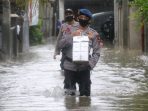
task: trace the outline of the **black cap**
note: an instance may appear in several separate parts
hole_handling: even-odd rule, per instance
[[[72,14],[73,14],[73,10],[69,8],[65,10],[65,14],[69,13]]]

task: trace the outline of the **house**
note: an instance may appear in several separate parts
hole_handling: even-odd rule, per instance
[[[38,19],[36,15],[41,12],[34,10],[34,3],[39,3],[39,5],[41,1],[38,0],[34,0],[35,2],[28,1],[25,3],[27,3],[29,7],[24,10],[23,10],[16,4],[16,0],[1,0],[0,3],[0,59],[5,60],[14,58],[18,56],[20,54],[18,53],[26,52],[28,51],[30,47],[29,40],[29,28],[31,25],[35,25],[39,22],[35,20],[37,20]],[[39,11],[39,9],[39,8],[43,8],[43,14],[39,16],[43,21],[45,25],[49,24],[49,26],[44,28],[47,30],[45,31],[50,33],[48,36],[53,35],[51,34],[52,30],[53,30],[52,25],[54,25],[52,21],[54,15],[54,11],[56,10],[53,10],[54,4],[54,0],[45,0],[47,1],[42,1],[44,4],[43,6],[41,3],[41,7],[39,6],[37,7]],[[48,12],[48,16],[46,15]],[[32,17],[36,17],[35,19]],[[24,5],[28,6],[26,4]],[[21,0],[19,1],[22,2]],[[35,12],[37,13],[34,13]]]
[[[131,17],[132,14],[136,11],[136,7],[133,7],[129,5],[129,2],[132,0],[114,0],[114,9],[115,27],[115,43],[116,47],[132,50],[138,50],[142,52],[148,53],[148,30],[147,26],[148,27],[144,22],[142,26],[138,25],[143,22],[141,21],[139,21],[134,18]]]

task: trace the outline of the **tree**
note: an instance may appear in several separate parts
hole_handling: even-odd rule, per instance
[[[139,18],[137,19],[141,19],[142,18],[144,22],[148,22],[148,0],[132,0],[131,2],[131,6],[137,7],[137,9],[135,13],[134,12],[134,17]]]

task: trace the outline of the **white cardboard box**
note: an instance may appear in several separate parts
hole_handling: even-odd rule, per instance
[[[74,37],[73,38],[73,50],[72,55],[73,53],[72,57],[73,55],[72,59],[73,57],[73,62],[87,62],[89,59],[89,49],[88,51],[89,45],[89,40],[88,36],[76,36]]]

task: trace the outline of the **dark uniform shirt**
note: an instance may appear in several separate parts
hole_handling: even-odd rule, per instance
[[[89,68],[93,69],[96,65],[99,59],[100,55],[100,51],[99,38],[100,38],[98,33],[94,30],[91,28],[89,27],[83,31],[82,34],[83,35],[89,36],[88,35],[88,33],[92,33],[92,35],[93,35],[91,39],[89,39],[89,51],[91,54],[90,59],[89,57],[89,62],[87,63],[75,63],[71,61],[67,60],[64,61],[64,69],[70,70],[73,71],[79,71],[88,70]],[[72,34],[65,34],[65,36],[64,36],[59,40],[58,49],[61,49],[66,48],[65,53],[65,55],[66,57],[71,59],[72,61],[72,50],[73,42],[73,38]],[[73,32],[79,29],[79,27],[75,28],[73,28],[72,27],[71,32]],[[67,31],[66,33],[68,33]],[[92,49],[92,53],[91,51]]]
[[[70,35],[74,29],[77,29],[79,25],[78,22],[75,22],[71,25],[70,25],[66,23],[64,23],[62,24],[58,35],[56,44],[55,49],[55,54],[58,55],[60,54],[61,49],[58,48],[59,41],[64,37],[67,35]]]

